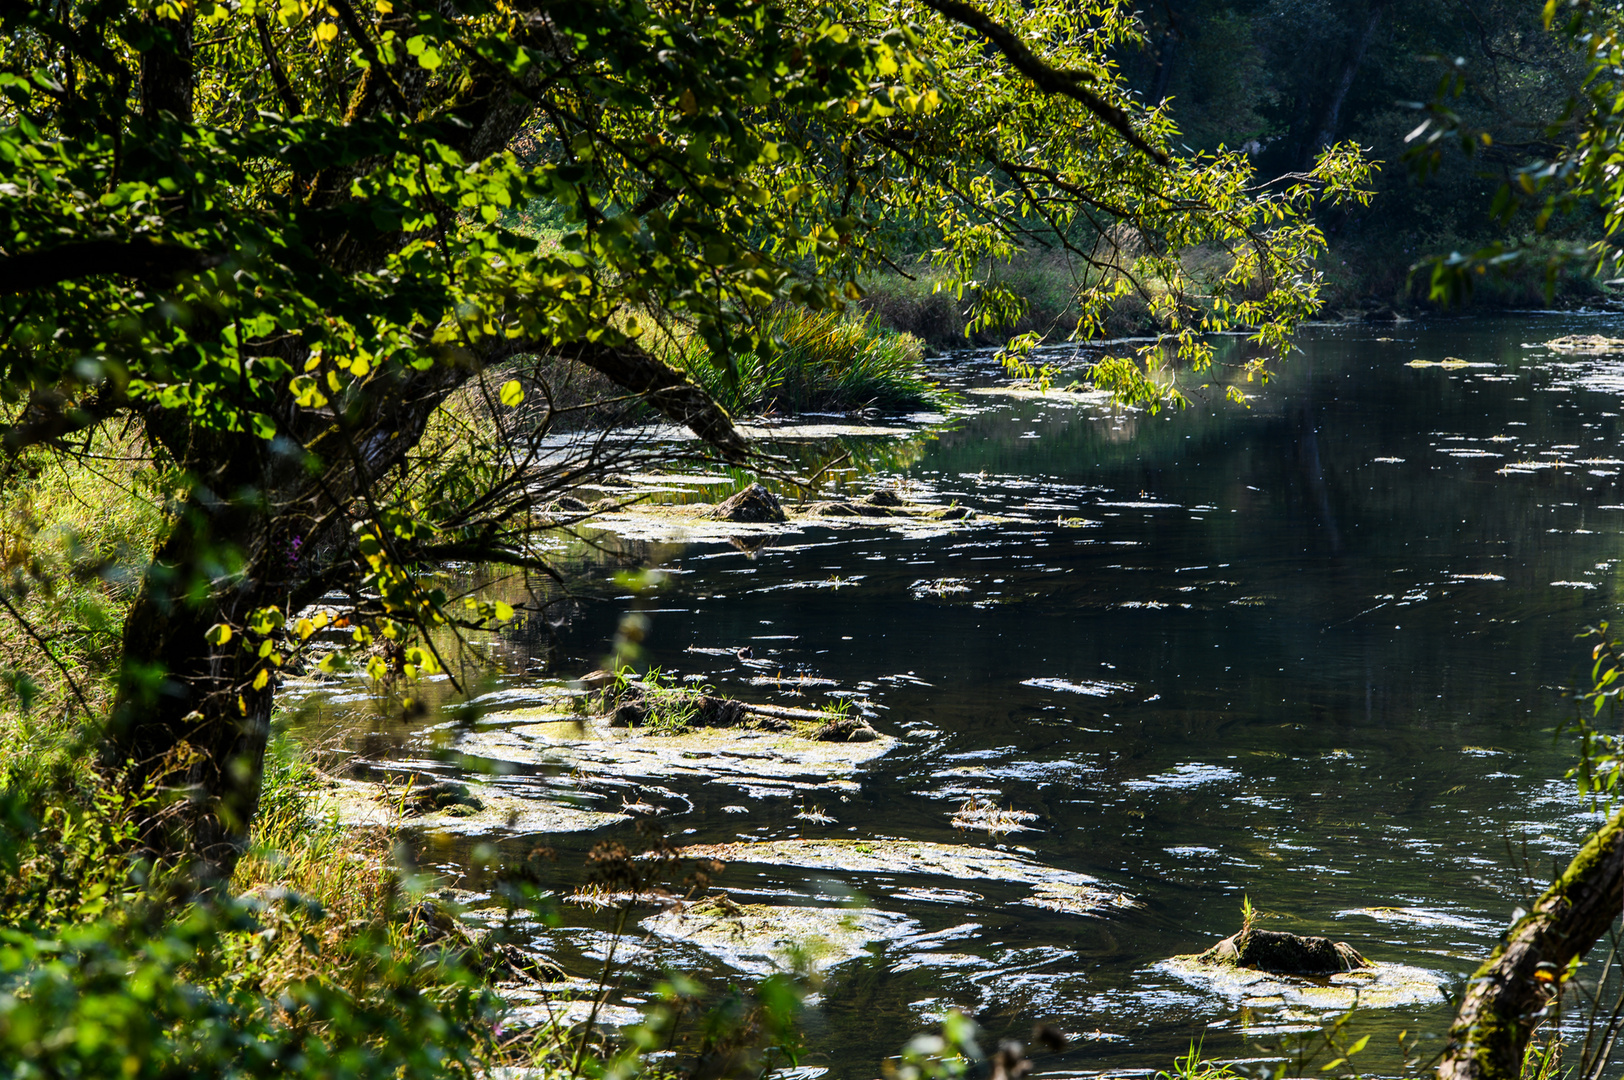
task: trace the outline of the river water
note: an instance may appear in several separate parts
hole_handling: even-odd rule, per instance
[[[522,619],[501,649],[500,699],[598,665],[628,608],[646,612],[646,661],[742,697],[815,707],[831,695],[851,697],[898,746],[863,769],[857,790],[810,800],[833,821],[806,821],[807,793],[673,780],[642,795],[666,807],[665,829],[686,844],[797,837],[896,838],[1007,849],[1129,894],[1138,904],[1093,918],[1017,905],[994,884],[734,863],[715,882],[743,899],[847,896],[910,921],[910,936],[831,969],[808,1018],[812,1069],[861,1080],[952,1006],[975,1014],[989,1038],[1024,1035],[1041,1019],[1074,1036],[1069,1049],[1040,1063],[1047,1076],[1163,1069],[1195,1039],[1212,1055],[1253,1059],[1321,1014],[1245,1000],[1155,966],[1238,930],[1243,894],[1279,928],[1347,940],[1372,960],[1418,966],[1453,987],[1490,949],[1536,879],[1568,857],[1592,820],[1563,777],[1573,749],[1552,730],[1571,709],[1561,691],[1587,674],[1583,627],[1611,617],[1624,520],[1623,363],[1557,355],[1535,344],[1565,333],[1624,333],[1615,317],[1537,316],[1310,329],[1248,408],[1213,400],[1156,416],[1086,402],[976,395],[945,424],[855,441],[857,468],[831,473],[835,495],[900,485],[909,496],[964,505],[1000,520],[932,531],[810,526],[757,546],[711,541],[638,545],[637,553],[673,572],[664,590],[635,597],[583,571],[571,615],[556,627]],[[387,721],[328,689],[307,733],[330,730],[365,759],[431,762],[436,723]],[[1362,1068],[1398,1072],[1397,1033],[1423,1031],[1422,1055],[1435,1054],[1452,1011],[1442,998],[1361,1012],[1354,1029],[1373,1035]],[[558,929],[536,929],[532,946],[585,974],[601,954],[612,913],[566,907]],[[998,837],[955,830],[948,817],[970,795],[1035,815],[1026,831]],[[560,890],[579,884],[581,856],[596,842],[637,835],[624,824],[551,838]],[[421,860],[479,891],[471,844],[422,842]],[[687,951],[629,950],[636,980],[668,961],[728,982],[727,966]],[[965,387],[999,382],[990,357],[971,353],[943,362],[944,378]],[[536,847],[534,836],[486,837],[513,859]],[[757,685],[764,676],[821,680],[779,689]]]

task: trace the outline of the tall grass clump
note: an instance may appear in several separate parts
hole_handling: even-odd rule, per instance
[[[863,411],[898,412],[944,408],[953,401],[951,393],[929,378],[924,366],[924,345],[915,335],[884,329],[871,315],[852,320],[836,313],[786,309],[771,314],[763,327],[764,344],[758,351],[736,357],[734,373],[701,348],[690,349],[681,359],[691,377],[734,414]]]

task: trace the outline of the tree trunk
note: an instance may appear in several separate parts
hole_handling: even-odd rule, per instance
[[[1622,808],[1592,835],[1565,872],[1537,902],[1533,910],[1515,923],[1504,941],[1472,977],[1450,1033],[1450,1041],[1438,1071],[1439,1080],[1518,1080],[1528,1040],[1555,1000],[1570,963],[1585,954],[1620,916],[1624,903],[1624,812]]]
[[[1341,111],[1359,68],[1374,38],[1388,0],[1376,0],[1371,5],[1363,31],[1355,41],[1331,94],[1315,134],[1305,149],[1303,164],[1304,169],[1310,168],[1319,152],[1334,143],[1339,130]]]
[[[153,857],[187,860],[200,888],[225,887],[244,846],[257,805],[276,674],[256,653],[259,642],[239,633],[220,645],[210,644],[207,632],[218,622],[242,627],[253,610],[276,602],[287,594],[251,563],[244,573],[207,580],[198,569],[232,563],[236,548],[262,546],[253,542],[266,530],[262,515],[235,504],[214,504],[194,494],[173,533],[162,544],[124,625],[123,672],[103,751],[103,765],[125,771],[133,787],[152,783],[171,798],[145,822],[143,843]],[[255,687],[261,669],[268,673]]]
[[[142,115],[149,120],[157,119],[159,113],[168,113],[183,123],[192,123],[195,80],[193,62],[192,15],[190,11],[180,20],[155,15],[148,22],[148,31],[155,37],[155,44],[141,54],[140,85]]]
[[[1152,106],[1158,105],[1165,99],[1172,71],[1172,61],[1182,35],[1174,20],[1170,6],[1167,10],[1169,24],[1162,36],[1157,52],[1157,58],[1153,81],[1147,100]]]

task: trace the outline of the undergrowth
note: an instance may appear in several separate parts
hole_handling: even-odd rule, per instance
[[[888,413],[944,408],[953,396],[930,379],[923,363],[924,345],[916,336],[884,328],[870,316],[853,319],[837,313],[786,309],[770,315],[762,329],[767,343],[757,351],[735,357],[732,370],[705,351],[695,339],[680,358],[690,376],[729,411],[736,414],[875,411]]]

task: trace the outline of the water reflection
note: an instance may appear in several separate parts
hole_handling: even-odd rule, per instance
[[[1287,929],[1344,937],[1369,957],[1459,978],[1488,950],[1523,894],[1522,850],[1540,874],[1569,851],[1592,819],[1560,779],[1570,754],[1549,736],[1562,705],[1556,687],[1580,671],[1573,633],[1612,612],[1624,510],[1618,442],[1624,367],[1528,346],[1570,331],[1617,333],[1595,319],[1547,318],[1307,331],[1298,354],[1246,409],[1218,404],[1162,415],[1112,410],[1092,400],[974,395],[955,421],[920,437],[781,449],[826,472],[821,498],[856,497],[883,484],[971,507],[991,521],[915,534],[890,528],[808,525],[789,536],[685,544],[597,539],[570,549],[576,594],[487,647],[505,707],[545,697],[544,673],[585,670],[602,660],[628,606],[643,610],[649,661],[746,698],[804,706],[851,698],[900,744],[810,817],[804,790],[700,775],[669,778],[666,825],[688,842],[831,837],[996,846],[1130,893],[1141,905],[1099,919],[1021,905],[1021,888],[941,877],[737,864],[717,880],[737,896],[778,903],[846,895],[907,922],[909,934],[835,970],[813,1022],[814,1062],[842,1076],[873,1076],[878,1060],[951,1006],[975,1011],[992,1032],[1024,1035],[1032,1020],[1049,1019],[1079,1038],[1051,1067],[1060,1073],[1163,1068],[1196,1036],[1214,1053],[1249,1054],[1260,1029],[1300,1026],[1314,1011],[1269,1009],[1194,987],[1156,964],[1235,931],[1243,892]],[[367,758],[433,758],[421,724],[351,719],[352,748]],[[1372,1070],[1397,1068],[1381,1049],[1403,1028],[1443,1032],[1449,1008],[1440,1000],[1370,1012]],[[570,911],[564,932],[537,931],[538,946],[569,967],[601,953],[606,915]],[[1027,814],[1030,830],[999,837],[953,829],[952,811],[969,797]],[[658,596],[635,598],[613,581],[627,558],[674,572]],[[561,892],[580,883],[569,857],[630,825],[559,839]],[[575,774],[574,790],[616,805],[623,779]],[[951,374],[965,387],[992,382],[985,357],[965,358]],[[677,949],[683,964],[725,980],[727,965],[700,951]],[[455,844],[424,855],[460,872],[469,847]],[[694,477],[680,498],[714,498],[722,478]],[[539,585],[511,578],[488,586],[516,603]],[[511,765],[515,787],[563,784]]]

